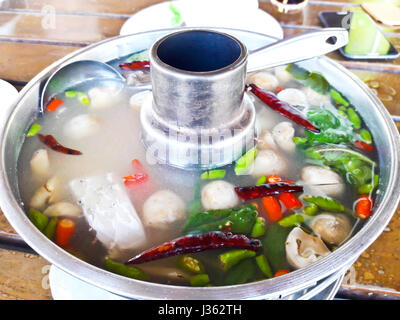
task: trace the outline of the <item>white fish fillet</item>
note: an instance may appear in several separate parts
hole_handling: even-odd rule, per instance
[[[97,238],[109,249],[118,249],[122,250],[140,248],[146,243],[146,235],[141,221],[122,184],[115,179],[112,173],[108,173],[103,176],[95,176],[76,179],[71,181],[69,185],[77,201],[82,207],[85,217],[90,225],[96,232]]]

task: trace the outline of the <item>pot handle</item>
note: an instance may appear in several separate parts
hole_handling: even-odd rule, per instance
[[[321,30],[297,35],[274,43],[249,52],[247,71],[251,72],[263,69],[300,61],[326,54],[346,45],[348,42],[348,30],[341,28],[326,28]]]

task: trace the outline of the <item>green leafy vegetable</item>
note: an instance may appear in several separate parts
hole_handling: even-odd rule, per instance
[[[287,216],[282,219],[279,222],[278,220],[279,225],[283,226],[284,227],[293,227],[298,226],[306,220],[306,217],[302,214],[293,214],[288,216]]]
[[[311,203],[317,205],[320,209],[329,211],[334,212],[341,212],[345,211],[345,207],[340,203],[337,201],[333,199],[320,196],[305,196],[301,199],[309,203]]]
[[[224,284],[227,285],[231,285],[242,284],[248,282],[254,275],[256,271],[256,266],[253,259],[245,259],[232,268],[227,274],[224,280]]]
[[[311,72],[294,64],[289,64],[286,69],[294,78],[304,85],[309,87],[321,94],[325,95],[329,92],[330,86],[327,80],[319,73],[315,72]]]

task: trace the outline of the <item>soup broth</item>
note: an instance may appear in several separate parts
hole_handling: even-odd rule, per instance
[[[285,66],[248,75],[247,82],[273,93],[281,100],[294,106],[322,131],[318,134],[312,134],[294,122],[269,108],[259,99],[250,93],[256,107],[257,135],[255,149],[247,150],[248,166],[238,175],[238,161],[224,167],[202,171],[177,169],[164,164],[151,164],[141,141],[139,116],[144,96],[147,100],[152,93],[141,91],[138,87],[114,82],[89,81],[56,96],[63,103],[52,111],[46,110],[43,115],[34,120],[40,127],[39,133],[28,132],[20,154],[18,166],[20,193],[28,216],[48,237],[75,256],[99,267],[128,277],[166,284],[191,286],[239,284],[268,278],[296,270],[325,256],[349,239],[372,211],[372,200],[378,185],[378,164],[372,138],[362,119],[350,102],[332,87],[322,92],[326,80],[321,76],[320,82],[299,80],[299,71],[308,76],[313,73],[299,68],[294,70]],[[194,237],[207,232],[234,232],[235,223],[229,210],[244,208],[253,214],[250,229],[242,234],[249,239],[258,239],[261,244],[257,251],[230,247],[183,254],[169,253],[164,258],[137,264],[125,264],[129,259],[148,249],[190,234]],[[235,187],[266,185],[273,183],[303,186],[303,192],[269,195],[247,200],[240,198]],[[51,134],[62,146],[81,151],[79,156],[55,151],[38,138]],[[195,215],[207,222],[197,229],[190,221]],[[148,77],[145,71],[129,75],[136,81]],[[72,221],[74,227],[69,237],[62,222]],[[42,216],[46,221],[39,223]]]

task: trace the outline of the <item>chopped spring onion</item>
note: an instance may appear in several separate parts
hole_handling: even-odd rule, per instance
[[[65,96],[68,98],[72,98],[76,97],[77,93],[77,91],[71,90],[67,90],[69,91],[65,91]]]
[[[203,180],[220,179],[224,178],[225,176],[226,171],[222,169],[216,169],[214,170],[210,170],[205,172],[201,174],[201,179]]]
[[[87,94],[86,94],[82,92],[77,92],[77,96],[80,103],[85,106],[89,106],[90,104],[90,100]]]
[[[248,151],[241,157],[236,161],[235,168],[234,168],[236,175],[244,175],[247,170],[253,162],[255,158],[257,153],[257,149],[255,148],[253,148]]]

